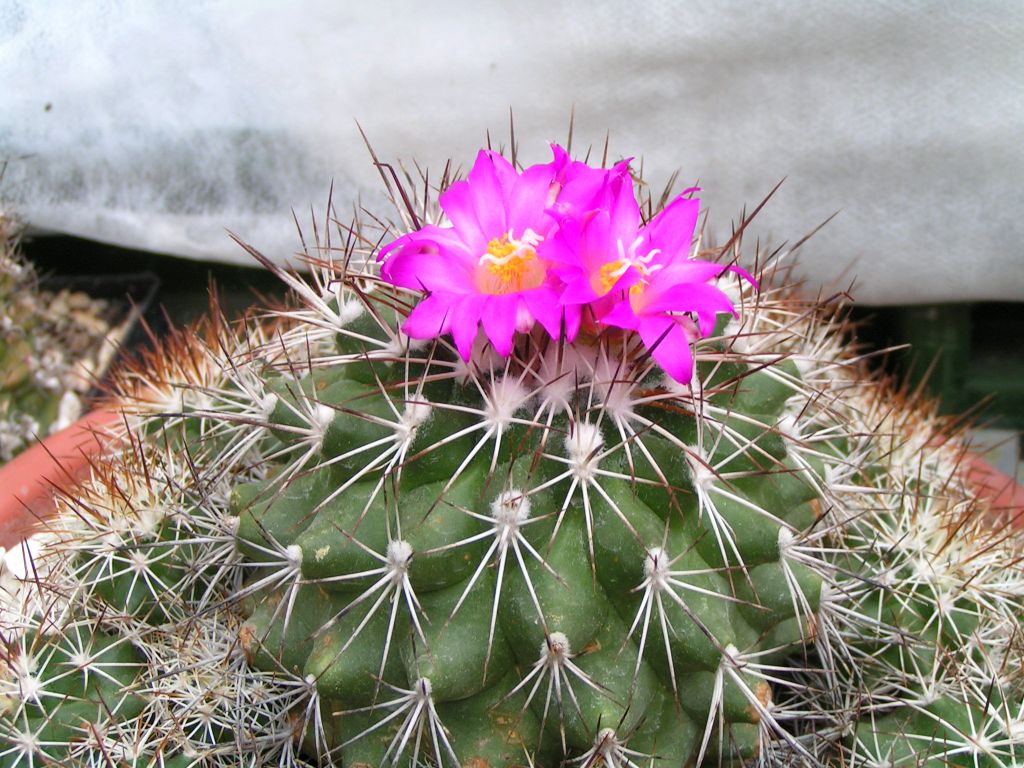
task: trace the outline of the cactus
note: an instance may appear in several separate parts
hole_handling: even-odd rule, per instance
[[[109,359],[112,348],[104,348],[106,334],[110,331],[108,303],[80,292],[40,290],[34,268],[21,257],[18,248],[18,224],[0,211],[0,463],[7,462],[39,438],[65,427],[81,414],[84,394],[92,385],[92,379]]]
[[[757,253],[759,288],[737,268],[742,237],[703,252],[736,314],[695,311],[683,347],[668,351],[588,298],[553,331],[540,318],[504,333],[477,303],[468,346],[443,322],[427,333],[413,318],[424,300],[396,274],[439,208],[392,186],[411,232],[387,247],[383,277],[374,257],[384,235],[359,222],[341,229],[343,248],[318,236],[309,279],[277,270],[295,294],[292,304],[232,326],[217,314],[121,372],[115,404],[127,415],[123,442],[16,559],[8,554],[2,625],[8,651],[0,716],[0,765],[278,765],[646,766],[650,765],[1011,766],[1024,757],[1021,545],[966,488],[957,470],[963,446],[954,428],[916,397],[867,372],[864,360],[847,349],[849,327],[835,302],[806,302],[774,283],[777,261]],[[499,266],[532,269],[533,249],[541,240],[520,232],[486,246]]]

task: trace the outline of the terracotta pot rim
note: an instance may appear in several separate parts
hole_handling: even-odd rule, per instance
[[[103,451],[113,435],[111,430],[123,419],[122,414],[106,409],[97,409],[86,414],[70,426],[39,441],[0,468],[0,547],[9,548],[21,541],[38,523],[54,512],[53,491],[79,481],[87,474],[92,458]]]

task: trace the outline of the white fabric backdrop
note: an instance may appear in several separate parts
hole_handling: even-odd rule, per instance
[[[655,1],[636,3],[524,0],[513,3],[441,2],[131,2],[127,0],[0,0],[0,156],[9,159],[0,194],[33,225],[140,248],[234,262],[248,258],[224,235],[229,228],[279,260],[293,254],[297,243],[289,208],[321,207],[333,179],[337,204],[379,205],[379,182],[354,125],[359,120],[382,158],[414,159],[439,171],[447,157],[468,165],[488,130],[505,138],[509,107],[515,112],[521,158],[531,162],[547,158],[546,141],[564,139],[570,107],[576,105],[576,149],[610,135],[612,154],[643,156],[647,177],[659,185],[678,167],[684,181],[701,180],[713,230],[725,235],[743,204],[753,205],[784,175],[789,179],[753,229],[764,241],[794,241],[838,209],[841,215],[809,244],[800,262],[812,285],[844,284],[856,274],[858,300],[877,303],[980,299],[1024,299],[1024,225],[1019,211],[1024,170],[1024,3]]]

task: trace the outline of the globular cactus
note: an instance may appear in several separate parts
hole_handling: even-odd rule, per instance
[[[358,223],[343,229],[343,248],[318,239],[309,280],[282,272],[296,303],[233,327],[216,316],[121,373],[117,402],[129,428],[89,485],[62,499],[62,509],[4,581],[5,672],[0,765],[278,765],[646,766],[651,765],[1012,766],[1024,757],[1022,545],[974,498],[957,471],[963,443],[926,406],[869,373],[848,344],[841,311],[773,286],[772,255],[759,254],[758,285],[738,266],[741,237],[689,259],[697,200],[637,206],[625,162],[606,171],[572,163],[556,148],[556,162],[519,171],[489,152],[441,197],[448,224],[437,207],[400,190],[408,233],[397,240]],[[523,224],[532,184],[542,190],[545,230]]]

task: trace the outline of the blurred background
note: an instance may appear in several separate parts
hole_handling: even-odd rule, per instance
[[[574,152],[630,157],[658,189],[678,170],[680,182],[701,184],[710,233],[723,241],[739,218],[785,177],[783,186],[748,231],[748,243],[794,243],[838,212],[799,252],[797,271],[810,294],[848,290],[857,302],[862,340],[879,348],[911,342],[913,349],[888,356],[895,370],[915,381],[930,369],[929,385],[955,413],[988,401],[978,442],[998,446],[993,460],[1009,474],[1018,473],[1024,411],[1024,200],[1024,4],[1013,2],[604,2],[337,3],[324,0],[167,3],[0,0],[0,201],[29,227],[23,251],[45,276],[109,278],[106,290],[123,297],[126,281],[152,324],[186,321],[204,309],[210,276],[234,309],[251,302],[253,288],[272,294],[279,289],[226,234],[230,230],[278,262],[293,260],[300,245],[292,215],[322,215],[330,188],[337,211],[390,211],[356,122],[382,160],[441,171],[447,159],[466,168],[489,135],[495,145],[508,145],[510,111],[521,162],[542,161],[550,141],[564,142],[574,113]]]

